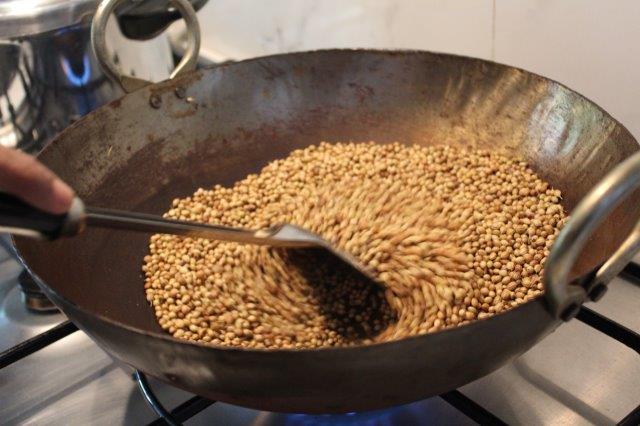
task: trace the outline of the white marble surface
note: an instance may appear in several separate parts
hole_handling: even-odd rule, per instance
[[[203,54],[215,59],[241,59],[275,53],[335,47],[415,48],[474,56],[518,66],[558,80],[597,102],[640,138],[640,71],[640,0],[617,0],[613,2],[598,0],[271,0],[211,0],[199,13],[203,31]]]

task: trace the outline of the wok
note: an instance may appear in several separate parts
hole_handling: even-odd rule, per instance
[[[573,215],[555,243],[545,269],[545,296],[493,317],[448,330],[370,346],[308,350],[279,350],[235,349],[178,340],[162,331],[144,295],[141,262],[148,249],[148,236],[125,232],[90,229],[78,238],[47,243],[18,239],[15,243],[22,260],[51,299],[104,350],[133,367],[170,384],[216,400],[271,411],[321,413],[376,409],[438,395],[486,375],[524,352],[574,314],[586,298],[602,296],[608,282],[634,253],[638,235],[633,230],[640,211],[640,161],[637,143],[628,131],[598,106],[559,83],[519,69],[478,59],[419,51],[327,50],[263,57],[196,71],[187,71],[166,82],[146,85],[79,120],[43,150],[38,159],[65,179],[91,205],[160,214],[168,209],[172,199],[215,184],[229,185],[295,149],[325,141],[370,141],[427,145],[438,144],[501,150],[528,161],[537,173],[564,193],[563,206]]]

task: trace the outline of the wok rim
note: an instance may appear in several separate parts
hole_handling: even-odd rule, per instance
[[[630,136],[633,141],[639,143],[632,133],[619,121],[597,103],[561,82],[522,68],[480,58],[464,55],[416,49],[335,48],[298,51],[260,56],[205,67],[188,72],[178,77],[151,84],[124,95],[92,111],[64,129],[43,147],[36,157],[40,157],[54,144],[63,139],[99,111],[108,108],[112,108],[120,103],[124,98],[132,96],[142,96],[143,92],[155,91],[177,86],[183,81],[200,80],[207,72],[217,69],[226,69],[235,65],[285,57],[292,57],[333,53],[356,54],[374,54],[388,57],[412,55],[455,58],[467,61],[475,61],[481,64],[499,68],[515,70],[556,85],[587,102]],[[397,345],[407,341],[422,339],[461,328],[473,326],[477,323],[494,320],[498,317],[511,314],[524,307],[536,303],[542,303],[545,311],[551,315],[546,297],[546,292],[512,309],[480,319],[476,319],[466,324],[423,334],[414,335],[395,340],[352,346],[323,347],[311,349],[263,348],[248,348],[219,345],[175,338],[171,334],[144,330],[105,316],[80,306],[53,289],[32,270],[23,257],[13,234],[11,239],[18,260],[40,286],[44,288],[63,304],[66,304],[86,315],[116,327],[152,338],[158,338],[168,342],[190,345],[210,350],[233,352],[279,354],[306,354],[322,352],[338,353],[357,350],[370,350],[384,346]]]

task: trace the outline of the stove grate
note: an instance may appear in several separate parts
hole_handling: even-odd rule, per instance
[[[13,347],[1,353],[0,354],[0,369],[6,367],[23,358],[34,353],[63,338],[79,330],[76,325],[69,321],[65,321],[48,330]]]

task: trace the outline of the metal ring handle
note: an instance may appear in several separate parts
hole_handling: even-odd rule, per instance
[[[106,45],[106,28],[108,20],[112,13],[124,0],[103,0],[98,7],[92,21],[91,32],[91,41],[94,52],[102,69],[109,78],[119,84],[127,94],[150,84],[151,82],[131,76],[124,75],[110,59]],[[180,12],[186,24],[187,42],[187,47],[183,57],[169,77],[172,78],[191,70],[195,69],[199,54],[201,33],[195,10],[188,0],[170,0],[171,4]]]
[[[568,320],[575,316],[589,295],[593,299],[598,299],[606,289],[606,284],[622,270],[640,248],[640,222],[615,252],[596,273],[595,278],[588,287],[567,284],[569,275],[578,256],[581,252],[588,238],[614,209],[619,204],[640,187],[640,151],[621,163],[604,177],[582,200],[574,210],[570,218],[558,235],[545,265],[544,280],[546,288],[546,299],[552,314],[557,318]]]

